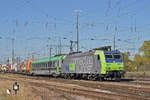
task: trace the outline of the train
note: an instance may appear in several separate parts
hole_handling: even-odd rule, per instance
[[[54,77],[59,77],[67,79],[79,79],[96,80],[100,80],[111,79],[119,80],[123,77],[125,73],[123,60],[122,59],[121,52],[117,50],[111,50],[111,47],[109,46],[104,46],[106,47],[96,48],[95,49],[85,52],[75,52],[67,54],[56,55],[52,57],[37,59],[30,59],[26,61],[16,64],[14,68],[11,68],[11,65],[9,65],[9,72],[13,72],[24,73],[31,75],[46,75]]]

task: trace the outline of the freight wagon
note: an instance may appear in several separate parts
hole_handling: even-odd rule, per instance
[[[26,73],[30,74],[31,72],[31,62],[35,60],[36,59],[30,59],[26,61],[25,62],[25,73]]]

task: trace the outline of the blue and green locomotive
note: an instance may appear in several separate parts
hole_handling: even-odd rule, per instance
[[[124,74],[124,67],[123,62],[121,57],[121,53],[118,51],[107,51],[97,50],[95,51],[88,52],[82,53],[78,53],[71,55],[67,55],[61,67],[61,74],[66,78],[80,78],[94,80],[108,78],[115,78],[120,79]]]
[[[31,63],[31,70],[32,74],[47,75],[58,76],[71,79],[83,79],[96,80],[109,79],[107,78],[115,79],[119,79],[124,76],[124,67],[123,62],[120,51],[103,50],[99,49],[101,50],[96,49],[98,50],[94,50],[82,53],[75,53],[64,55],[47,58],[36,60]]]

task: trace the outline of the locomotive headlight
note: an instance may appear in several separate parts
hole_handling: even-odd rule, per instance
[[[109,66],[112,64],[107,64]]]
[[[118,63],[117,65],[122,65],[122,63]]]
[[[125,69],[123,67],[119,67],[120,71],[121,70]]]

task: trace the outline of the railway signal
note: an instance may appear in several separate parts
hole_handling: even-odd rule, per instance
[[[16,81],[13,85],[13,89],[15,92],[16,95],[18,90],[19,92],[19,86],[17,82]]]

